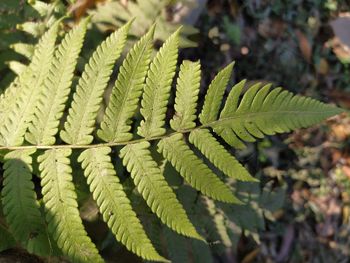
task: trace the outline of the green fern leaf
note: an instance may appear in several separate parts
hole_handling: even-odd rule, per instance
[[[165,115],[170,94],[171,86],[176,67],[178,54],[179,36],[180,28],[168,39],[159,51],[150,66],[147,76],[143,96],[141,103],[141,113],[144,119],[142,120],[137,134],[146,138],[162,135],[166,132],[163,126],[165,123]]]
[[[1,235],[0,244],[0,253],[8,249],[12,248],[16,246],[16,242],[12,235],[5,226],[2,225],[0,221],[0,237]]]
[[[2,196],[1,200],[5,217],[11,232],[16,240],[20,242],[30,253],[34,253],[39,255],[46,256],[50,254],[50,242],[47,234],[45,230],[46,229],[44,221],[41,215],[39,202],[37,202],[37,198],[32,180],[32,158],[31,156],[36,150],[15,150],[5,155],[4,174],[4,186],[2,190]]]
[[[35,47],[34,45],[23,43],[14,43],[16,44],[12,44],[11,47],[15,52],[24,56],[29,59],[31,59],[34,53]]]
[[[224,107],[220,114],[220,118],[223,118],[233,114],[237,108],[240,97],[240,95],[246,83],[246,80],[242,80],[242,81],[233,86],[233,87],[227,99]],[[213,130],[222,137],[227,143],[233,147],[238,149],[242,149],[245,148],[245,144],[233,133],[232,134],[231,129],[226,129],[218,127],[217,127]]]
[[[71,153],[71,149],[53,149],[47,151],[38,157],[43,198],[49,230],[55,239],[59,248],[74,262],[103,262],[95,246],[87,235],[79,215],[78,205],[76,199],[77,198],[72,181],[72,177],[69,157]]]
[[[191,132],[189,137],[189,141],[193,144],[200,150],[203,155],[226,175],[233,178],[243,181],[258,181],[253,177],[252,177],[246,169],[218,142],[208,129],[198,129]]]
[[[93,20],[101,31],[107,31],[111,28],[118,27],[126,21],[127,21],[133,17],[137,17],[137,20],[133,24],[130,31],[130,34],[139,39],[143,34],[149,30],[154,23],[157,23],[157,30],[155,33],[155,39],[159,40],[163,42],[177,29],[180,23],[176,21],[170,21],[166,11],[168,6],[174,4],[176,1],[162,0],[138,0],[136,1],[128,1],[128,4],[126,5],[119,1],[105,1],[97,5],[96,10],[92,10]],[[199,32],[196,28],[182,23],[183,29],[180,35],[179,42],[181,48],[192,47],[198,46],[196,45],[198,44],[187,37],[196,34]],[[187,7],[191,8],[193,3],[181,0],[181,8],[187,9]]]
[[[175,108],[176,112],[172,120],[170,120],[170,125],[172,129],[179,131],[190,129],[194,128],[196,125],[195,121],[197,117],[196,114],[196,109],[199,91],[200,85],[201,74],[200,67],[200,63],[196,62],[184,61],[181,66],[176,88]]]
[[[130,51],[123,63],[99,130],[97,134],[105,143],[90,144],[95,138],[93,134],[104,91],[107,85],[115,63],[121,53],[131,26],[131,21],[104,41],[92,55],[78,83],[61,137],[68,145],[54,144],[67,99],[85,32],[86,21],[68,33],[54,54],[59,21],[41,38],[35,49],[29,65],[13,64],[22,72],[0,97],[0,157],[4,163],[4,186],[2,190],[2,208],[10,229],[16,240],[29,251],[42,255],[54,252],[56,243],[51,244],[47,232],[52,235],[62,253],[70,258],[71,262],[103,262],[101,257],[85,231],[79,212],[70,159],[73,149],[85,149],[78,159],[82,164],[87,181],[104,219],[117,239],[131,251],[147,260],[167,261],[156,250],[163,251],[159,219],[171,229],[183,235],[176,241],[182,242],[186,236],[194,238],[191,259],[201,262],[212,261],[210,249],[191,222],[183,206],[189,211],[190,219],[196,219],[198,230],[211,234],[215,241],[220,240],[227,246],[231,246],[228,228],[232,228],[220,210],[229,206],[200,197],[196,189],[213,199],[227,203],[242,203],[235,197],[232,183],[238,184],[239,196],[244,199],[243,189],[259,186],[251,182],[243,184],[235,180],[255,181],[244,168],[213,136],[212,130],[230,144],[238,148],[244,147],[246,142],[251,142],[268,135],[308,126],[341,112],[338,108],[276,88],[270,92],[270,86],[258,84],[251,87],[241,96],[245,82],[240,82],[233,87],[220,114],[223,97],[233,67],[233,63],[218,73],[209,87],[199,119],[200,125],[196,126],[196,111],[200,82],[200,63],[186,61],[181,65],[176,87],[175,115],[169,124],[174,131],[166,134],[165,123],[167,119],[166,112],[173,80],[176,70],[179,41],[179,30],[169,38],[151,62],[151,52],[154,27]],[[110,155],[116,155],[111,147],[123,147],[119,153],[123,163],[140,194],[131,193],[127,196],[113,166]],[[39,149],[46,151],[38,157],[42,191],[48,231],[42,217],[32,179],[31,155]],[[132,140],[131,123],[136,113],[143,88],[143,92],[140,111],[143,118],[137,133],[144,138]],[[140,209],[148,209],[142,197],[155,215],[136,215],[129,201],[140,201]],[[213,172],[201,154],[226,175],[227,185]],[[42,24],[27,24],[27,31],[41,31]],[[183,253],[175,256],[169,251],[170,258],[180,261],[187,257],[184,248]],[[158,154],[152,154],[150,145],[153,140],[164,159]],[[49,6],[38,4],[38,12],[51,12]],[[19,46],[19,51],[30,58],[30,52]],[[262,226],[260,220],[253,225],[254,231]],[[209,200],[206,208],[198,199]],[[34,145],[23,145],[25,133],[27,141]],[[191,146],[184,139],[188,132]],[[142,5],[147,4],[147,0],[142,0]],[[173,249],[180,247],[174,243]],[[154,157],[161,158],[158,163]],[[50,18],[49,24],[56,19]],[[250,200],[253,195],[248,191]]]
[[[46,29],[44,24],[39,22],[28,21],[21,24],[16,25],[16,29],[20,30],[29,34],[36,38],[40,37],[44,32],[45,30]]]
[[[88,144],[92,142],[93,138],[91,134],[95,127],[95,120],[102,101],[102,97],[110,77],[115,61],[119,58],[125,43],[128,31],[132,22],[132,20],[106,39],[97,49],[90,58],[89,62],[86,66],[82,76],[79,81],[77,89],[74,95],[73,100],[66,123],[64,125],[64,130],[59,134],[64,142],[71,144]]]
[[[59,20],[42,38],[39,42],[35,50],[31,64],[26,69],[19,77],[18,84],[20,86],[18,98],[10,111],[4,119],[0,128],[0,144],[10,146],[22,145],[25,133],[29,123],[32,119],[34,115],[34,111],[37,104],[38,98],[41,91],[43,82],[49,71],[48,71],[52,62],[53,55],[59,22]]]
[[[149,142],[139,142],[141,143],[127,145],[121,150],[120,154],[123,159],[123,163],[131,175],[138,190],[142,195],[151,209],[162,221],[162,222],[175,231],[183,235],[199,239],[203,239],[196,231],[194,227],[188,218],[184,209],[177,199],[175,194],[166,182],[156,162],[152,159],[150,150],[148,149],[150,146]]]
[[[20,91],[19,79],[17,76],[15,79],[0,97],[0,123],[3,123],[6,118],[13,108],[15,104],[20,93],[19,91]],[[1,131],[1,125],[0,127],[0,133]]]
[[[283,91],[279,88],[269,91],[270,85],[260,88],[260,85],[254,85],[246,92],[236,109],[230,110],[226,110],[223,115],[216,121],[209,125],[220,135],[224,131],[232,137],[236,137],[243,141],[249,142],[253,142],[258,138],[263,138],[264,134],[271,135],[277,133],[288,132],[294,129],[311,126],[327,118],[344,111],[334,106],[325,104],[313,99],[299,96],[294,96],[291,92]],[[230,104],[225,107],[230,107]]]
[[[67,34],[58,47],[55,53],[52,65],[49,73],[44,83],[44,87],[39,96],[38,106],[36,107],[34,119],[28,128],[29,130],[25,137],[28,142],[38,145],[51,145],[55,143],[55,135],[58,131],[59,121],[62,116],[66,101],[67,101],[74,72],[79,54],[82,47],[88,21],[88,19],[85,19],[77,26]]]
[[[33,1],[28,1],[28,2],[34,10],[35,9],[40,15],[40,16],[44,17],[45,16],[49,13],[56,3],[50,4],[48,4],[42,1],[35,0]]]
[[[131,127],[130,120],[133,116],[137,108],[144,84],[144,80],[147,73],[153,46],[153,38],[155,26],[153,26],[147,34],[137,43],[135,45],[128,54],[121,67],[118,76],[115,86],[112,91],[111,98],[102,122],[101,124],[101,128],[97,133],[99,137],[105,141],[112,142],[129,141],[133,136],[130,132]]]
[[[231,63],[218,73],[214,79],[209,86],[205,99],[201,114],[199,116],[201,123],[204,124],[214,121],[217,119],[222,101],[223,96],[230,78],[234,64],[235,63]]]
[[[144,230],[140,222],[132,208],[129,201],[117,176],[109,156],[111,149],[107,147],[99,148],[85,150],[80,156],[78,161],[82,162],[82,166],[93,196],[96,201],[104,220],[118,240],[122,243],[131,251],[147,260],[165,261],[165,259],[159,255],[153,247]]]
[[[24,64],[20,62],[16,61],[11,61],[7,62],[9,69],[12,71],[17,75],[18,75],[22,74],[25,70],[27,66]]]
[[[241,203],[232,193],[228,187],[197,157],[183,140],[183,134],[176,134],[161,140],[158,144],[158,150],[166,158],[191,186],[200,191],[204,194],[214,199],[225,202],[232,203]]]

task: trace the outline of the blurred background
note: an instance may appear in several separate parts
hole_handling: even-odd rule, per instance
[[[155,50],[159,48],[164,40],[181,25],[184,25],[181,37],[181,59],[200,60],[202,66],[203,88],[207,86],[219,70],[232,61],[236,62],[230,86],[243,79],[248,79],[249,86],[257,82],[272,83],[299,94],[308,96],[349,109],[350,105],[350,1],[340,0],[249,0],[245,1],[233,0],[126,0],[102,1],[85,0],[69,1],[59,0],[46,2],[49,9],[35,1],[0,0],[0,88],[2,92],[15,76],[22,71],[32,54],[32,46],[48,27],[60,16],[71,13],[72,17],[62,28],[62,33],[86,15],[93,14],[91,27],[79,65],[77,75],[95,46],[110,33],[132,17],[136,17],[129,41],[129,47],[156,21],[157,27]],[[302,129],[290,134],[271,136],[250,145],[243,151],[231,150],[256,178],[261,178],[259,183],[232,183],[232,189],[247,203],[242,206],[229,207],[204,198],[198,201],[194,192],[170,178],[181,201],[207,237],[208,244],[200,244],[175,235],[146,214],[143,221],[153,241],[157,241],[158,248],[175,262],[350,262],[350,118],[343,114],[310,129]],[[86,186],[77,178],[82,217],[90,234],[109,262],[139,262],[140,260],[123,249],[100,223],[96,207],[87,194]],[[61,259],[42,259],[27,254],[21,249],[0,248],[0,262],[65,262]],[[133,199],[141,217],[146,209],[136,195]],[[126,177],[124,185],[129,183]]]

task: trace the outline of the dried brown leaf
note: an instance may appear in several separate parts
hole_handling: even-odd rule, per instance
[[[312,53],[312,46],[306,35],[301,31],[298,29],[294,31],[298,39],[299,48],[305,60],[309,63],[311,63]]]

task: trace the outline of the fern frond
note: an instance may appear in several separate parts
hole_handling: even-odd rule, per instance
[[[312,99],[296,96],[279,88],[270,91],[270,86],[253,85],[241,96],[245,82],[237,83],[231,91],[221,112],[223,97],[233,67],[233,63],[218,73],[209,87],[199,119],[201,124],[196,125],[196,110],[200,81],[200,63],[186,61],[182,64],[176,87],[175,114],[169,125],[176,131],[166,132],[165,127],[167,106],[176,69],[179,40],[179,30],[168,39],[152,61],[150,60],[154,27],[130,51],[119,70],[119,74],[99,130],[96,134],[105,142],[90,144],[95,139],[93,134],[103,95],[116,61],[120,56],[131,26],[130,22],[105,40],[92,55],[78,83],[61,137],[68,145],[54,144],[69,92],[79,54],[84,38],[87,20],[67,34],[54,53],[59,21],[45,34],[36,47],[31,62],[0,97],[0,153],[7,153],[4,159],[4,186],[2,192],[2,200],[5,217],[14,236],[27,250],[42,255],[53,252],[41,214],[32,179],[31,155],[38,151],[46,151],[38,157],[43,202],[49,231],[63,254],[69,257],[72,262],[103,262],[102,258],[86,233],[80,216],[70,160],[77,155],[70,156],[74,148],[84,150],[78,159],[81,163],[90,189],[104,219],[117,239],[131,251],[147,260],[167,261],[156,250],[163,251],[159,219],[172,230],[183,235],[178,241],[184,240],[185,236],[195,238],[191,242],[194,249],[190,258],[200,262],[212,261],[209,247],[198,233],[206,229],[220,237],[227,246],[231,246],[227,227],[231,227],[221,212],[227,207],[241,215],[253,215],[253,222],[240,222],[236,234],[248,225],[255,231],[263,225],[261,208],[256,214],[253,206],[260,204],[257,199],[260,193],[259,183],[245,183],[236,181],[255,181],[244,168],[219,142],[213,135],[212,130],[234,147],[243,147],[245,142],[251,142],[268,135],[308,126],[343,111]],[[132,187],[127,196],[117,176],[110,156],[117,154],[111,147],[121,147],[120,156],[124,165],[131,176],[128,180]],[[203,216],[208,214],[208,208],[197,202],[201,197],[198,191],[216,200],[226,203],[242,204],[233,191],[243,200],[250,202],[249,206],[235,206],[209,201],[210,218]],[[144,87],[140,110],[143,118],[137,132],[144,138],[132,139],[131,122],[137,113],[138,103]],[[129,202],[139,202],[135,208],[148,210],[147,204],[155,215],[137,216]],[[201,154],[226,175],[226,185],[215,173]],[[151,142],[158,146],[159,154],[151,152]],[[194,227],[183,206],[189,211],[190,218],[200,223]],[[43,8],[42,12],[51,12],[46,5],[38,5],[38,9]],[[184,138],[189,132],[189,144]],[[33,144],[23,143],[27,131],[26,140]],[[147,4],[147,0],[142,0],[142,5]]]
[[[129,201],[117,176],[109,156],[111,149],[105,146],[104,148],[90,149],[84,151],[77,160],[82,163],[82,166],[93,196],[96,201],[104,220],[112,231],[118,241],[125,245],[131,251],[143,258],[147,260],[164,261],[165,259],[159,255],[153,247],[134,211],[133,211]]]
[[[33,1],[28,1],[29,3],[32,7],[34,9],[40,14],[40,16],[44,17],[44,16],[48,15],[48,14],[54,6],[55,4],[56,3],[48,4],[42,1],[35,0]]]
[[[132,139],[130,120],[133,116],[137,108],[144,84],[145,77],[149,66],[152,51],[155,26],[153,26],[147,34],[138,42],[134,46],[130,51],[120,68],[117,80],[113,89],[109,103],[101,125],[101,129],[97,133],[99,137],[105,141],[112,142],[128,141],[128,140]]]
[[[0,237],[1,235],[0,244],[0,253],[6,250],[16,246],[16,242],[13,236],[12,235],[5,226],[2,225],[0,221]]]
[[[59,122],[64,110],[66,101],[67,101],[74,72],[79,54],[82,47],[88,21],[88,19],[85,19],[67,34],[58,47],[55,53],[52,65],[44,83],[44,87],[39,95],[38,104],[34,113],[35,115],[32,122],[28,128],[28,132],[25,137],[28,142],[38,145],[51,145],[55,143],[55,136],[58,130]]]
[[[202,124],[205,124],[216,120],[219,113],[220,108],[225,90],[231,76],[232,70],[235,63],[231,63],[218,73],[217,75],[211,83],[208,88],[203,107],[201,112],[199,118]]]
[[[120,151],[120,155],[123,159],[123,163],[130,173],[139,192],[143,197],[153,212],[160,218],[162,222],[175,231],[183,235],[199,239],[203,239],[197,232],[192,224],[189,220],[184,209],[177,199],[175,194],[165,180],[156,162],[152,159],[150,150],[149,149],[150,145],[149,142],[139,142],[141,143],[127,145]]]
[[[35,47],[34,45],[23,43],[14,43],[16,44],[12,44],[11,47],[15,52],[22,55],[28,59],[31,59],[34,53]]]
[[[16,25],[16,29],[24,32],[37,38],[38,37],[39,37],[44,33],[45,29],[46,29],[44,24],[43,24],[39,22],[30,21],[20,24]]]
[[[79,81],[67,119],[64,125],[64,130],[59,134],[64,142],[71,144],[88,144],[92,142],[93,138],[91,134],[94,129],[96,116],[101,104],[103,93],[109,80],[114,65],[117,59],[119,58],[125,43],[128,32],[132,21],[128,23],[108,37],[96,50],[91,57]]]
[[[20,94],[20,89],[19,78],[17,77],[10,85],[5,91],[4,93],[0,95],[0,123],[4,123],[4,121],[7,117],[8,115],[16,104],[17,99]],[[0,125],[0,133],[1,131],[2,127]]]
[[[31,63],[19,77],[18,84],[20,86],[18,98],[16,103],[7,115],[0,127],[0,144],[10,146],[21,145],[24,139],[24,135],[29,123],[33,117],[35,108],[37,104],[38,96],[42,89],[43,82],[49,71],[50,66],[52,62],[53,55],[59,22],[59,20],[41,39],[36,47],[33,58]]]
[[[237,161],[235,157],[230,154],[215,138],[208,129],[198,129],[191,132],[189,137],[189,141],[197,147],[205,157],[226,175],[233,178],[243,181],[258,181],[253,177],[252,177],[246,169]]]
[[[198,158],[184,141],[182,134],[177,134],[161,140],[158,144],[158,150],[174,167],[180,174],[190,185],[204,194],[214,199],[225,202],[232,203],[241,203],[232,193],[228,187],[204,164],[202,160]]]
[[[97,249],[88,236],[85,230],[79,215],[78,205],[76,200],[77,196],[74,190],[74,185],[72,181],[72,177],[69,157],[71,153],[71,149],[54,149],[46,151],[38,157],[43,198],[49,230],[53,236],[62,252],[75,262],[104,262],[98,253]]]
[[[170,120],[170,124],[171,128],[178,131],[190,129],[194,128],[196,125],[195,121],[197,117],[196,114],[196,109],[199,91],[200,85],[201,74],[200,67],[200,63],[198,62],[184,61],[180,68],[179,76],[177,81],[176,92],[175,105],[174,107],[176,112],[172,120]]]
[[[179,21],[169,21],[169,17],[166,10],[169,5],[175,4],[175,2],[181,2],[182,8],[190,7],[191,9],[193,3],[188,3],[188,1],[150,0],[138,0],[136,1],[128,1],[127,5],[126,5],[119,1],[106,1],[98,3],[97,4],[96,10],[90,11],[93,15],[92,19],[99,29],[103,31],[107,31],[111,28],[119,28],[124,23],[133,17],[137,17],[137,19],[130,29],[130,34],[139,39],[144,33],[148,31],[155,22],[157,25],[157,30],[154,38],[158,40],[165,41],[180,25]],[[198,29],[186,24],[180,23],[183,28],[179,37],[180,47],[182,48],[198,46],[196,45],[198,44],[187,37],[198,33]]]
[[[225,110],[218,120],[208,125],[212,127],[220,136],[223,131],[230,136],[238,138],[243,141],[249,142],[253,142],[258,138],[262,138],[264,134],[271,135],[277,133],[288,132],[294,129],[305,127],[315,124],[327,118],[342,112],[342,110],[331,105],[328,105],[313,99],[299,96],[294,96],[291,92],[283,91],[279,88],[269,91],[270,85],[260,88],[260,85],[253,85],[244,95],[241,101],[237,107],[237,109]],[[226,104],[226,108],[232,107]]]
[[[162,135],[166,132],[163,126],[165,123],[165,115],[170,94],[171,86],[175,72],[177,62],[179,41],[178,37],[180,28],[168,39],[159,51],[150,66],[147,76],[143,95],[141,103],[142,106],[141,113],[144,119],[141,123],[138,129],[138,134],[143,137],[147,138]]]
[[[16,240],[31,253],[33,253],[44,256],[50,254],[50,242],[47,234],[45,230],[45,224],[40,211],[40,205],[39,205],[32,180],[32,158],[31,156],[36,150],[18,150],[7,153],[4,158],[4,178],[1,202],[2,200],[3,211],[11,232]]]
[[[224,107],[220,114],[220,117],[223,117],[228,116],[234,113],[237,108],[241,93],[246,83],[246,80],[243,80],[233,86],[228,96]],[[231,129],[227,129],[216,127],[215,132],[221,136],[226,142],[227,143],[233,147],[238,149],[242,149],[245,148],[245,144],[233,133],[232,134]]]
[[[7,64],[10,70],[14,72],[17,76],[18,75],[22,74],[25,70],[27,66],[24,64],[20,62],[16,61],[9,61]]]

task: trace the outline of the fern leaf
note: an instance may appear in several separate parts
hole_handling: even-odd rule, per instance
[[[150,66],[147,76],[143,96],[141,103],[141,113],[144,119],[141,122],[138,132],[139,135],[146,138],[162,135],[166,132],[163,126],[165,123],[165,115],[170,94],[171,86],[176,67],[178,54],[179,36],[180,28],[170,37],[168,39],[159,51]]]
[[[269,91],[270,85],[260,88],[260,85],[254,85],[245,93],[239,105],[230,110],[227,109],[231,105],[225,105],[226,110],[223,113],[221,117],[210,126],[220,135],[223,131],[229,136],[236,137],[243,141],[253,142],[258,138],[262,138],[264,134],[271,135],[277,133],[288,132],[294,129],[311,126],[327,118],[344,111],[331,105],[328,105],[313,99],[299,96],[294,96],[291,92],[283,91],[279,88]],[[237,92],[234,96],[238,96]]]
[[[194,227],[188,218],[184,209],[177,199],[175,194],[165,180],[156,162],[152,159],[150,150],[148,149],[150,146],[149,142],[139,142],[141,143],[127,145],[121,150],[120,154],[123,159],[123,163],[124,165],[130,173],[138,190],[146,201],[151,210],[160,218],[162,222],[175,231],[183,235],[199,239],[203,239],[196,231]]]
[[[16,246],[16,242],[12,235],[1,223],[0,221],[0,237],[1,235],[0,244],[0,253],[8,249],[12,248]]]
[[[46,152],[38,157],[43,198],[49,230],[52,234],[56,241],[58,246],[62,251],[66,255],[74,262],[103,262],[95,246],[87,235],[79,215],[78,205],[76,200],[77,196],[74,190],[74,185],[72,181],[72,177],[69,157],[71,153],[71,149],[53,149]]]
[[[245,86],[247,81],[245,80],[243,80],[233,86],[228,96],[224,107],[220,114],[220,118],[224,118],[233,114],[237,109],[239,102],[240,96],[244,87]]]
[[[27,66],[24,64],[20,62],[16,61],[8,61],[7,64],[10,70],[16,74],[17,75],[18,75],[22,74],[25,70]]]
[[[219,127],[213,127],[213,131],[214,130],[216,134],[220,135],[220,137],[224,139],[226,143],[227,143],[231,146],[237,149],[242,149],[246,148],[246,146],[233,132],[231,128],[225,128],[221,127],[217,126]]]
[[[197,147],[202,153],[211,162],[226,175],[233,178],[243,181],[258,181],[253,177],[252,177],[246,169],[218,142],[208,129],[198,129],[191,132],[189,137],[189,141]]]
[[[45,31],[45,29],[46,29],[44,24],[39,22],[28,21],[21,24],[16,25],[16,29],[27,33],[31,35],[36,38],[40,37]]]
[[[168,261],[157,252],[163,250],[163,241],[168,242],[174,233],[166,228],[165,239],[161,240],[161,227],[158,218],[169,228],[182,235],[176,239],[168,253],[173,261],[185,261],[187,257],[196,262],[213,261],[210,249],[189,219],[196,218],[198,231],[205,231],[228,247],[236,243],[230,237],[230,228],[234,229],[222,212],[228,205],[211,201],[207,197],[226,203],[242,204],[234,194],[233,183],[239,190],[239,198],[253,200],[250,205],[257,204],[256,193],[242,194],[242,190],[258,186],[254,179],[234,157],[219,142],[213,135],[213,131],[234,147],[241,148],[245,146],[244,142],[254,142],[257,138],[314,124],[328,117],[341,113],[341,109],[307,98],[294,95],[279,88],[270,91],[270,85],[263,86],[259,83],[251,87],[241,96],[246,81],[235,84],[225,103],[221,103],[233,68],[233,63],[219,72],[209,86],[199,118],[201,125],[196,127],[196,111],[200,82],[200,63],[186,61],[181,65],[176,87],[175,107],[176,113],[170,123],[174,133],[166,134],[165,126],[167,106],[176,69],[179,43],[179,30],[168,39],[151,62],[151,53],[154,27],[132,48],[123,62],[97,135],[107,143],[91,144],[97,116],[102,103],[103,95],[116,61],[120,56],[131,26],[131,21],[107,38],[95,51],[87,64],[77,86],[64,128],[60,133],[61,139],[70,145],[53,145],[67,101],[74,72],[86,30],[87,20],[69,32],[55,51],[55,44],[60,20],[45,34],[36,46],[31,57],[31,49],[20,45],[12,47],[33,61],[27,66],[12,63],[21,73],[0,97],[0,158],[4,163],[4,176],[1,200],[5,218],[16,241],[29,251],[44,256],[55,252],[56,247],[73,262],[104,262],[86,231],[80,217],[70,161],[72,149],[84,149],[78,159],[81,163],[92,194],[105,221],[118,240],[130,250],[146,260]],[[110,155],[113,147],[121,146],[120,158],[130,175],[128,183],[134,182],[139,195],[132,192],[128,198],[114,168]],[[32,156],[37,149],[47,149],[38,158],[43,203],[48,229],[43,219],[32,180]],[[141,95],[141,121],[137,133],[144,138],[132,140],[131,123],[136,112]],[[50,15],[56,5],[38,4],[36,8],[39,12],[48,13],[48,25],[56,19]],[[23,29],[34,34],[40,34],[46,23],[26,23]],[[147,209],[146,203],[155,215],[136,215],[130,201],[139,201],[139,210]],[[255,231],[262,226],[261,216],[252,226],[240,221],[235,234],[240,233],[242,225]],[[229,176],[227,185],[210,168],[208,161]],[[151,141],[158,141],[158,151],[164,158],[151,152]],[[185,237],[191,237],[192,255],[187,255]],[[136,0],[130,7],[149,5],[149,0]],[[252,211],[237,207],[233,210],[255,215]],[[150,9],[144,14],[153,16],[157,11]],[[33,145],[22,146],[25,138]],[[166,172],[175,170],[181,175],[174,175]],[[183,136],[188,133],[191,146]],[[201,204],[200,199],[208,200],[207,205]],[[174,254],[175,249],[181,249],[182,253]],[[157,6],[157,0],[152,0],[152,6]],[[208,196],[202,199],[198,191]],[[50,240],[51,235],[56,242],[51,245]],[[161,168],[154,157],[160,158]],[[244,184],[235,180],[252,181]],[[190,211],[188,216],[184,207]],[[225,104],[221,112],[221,104]]]
[[[22,43],[14,43],[16,44],[12,44],[11,47],[15,52],[24,56],[29,59],[31,59],[34,53],[35,48],[36,47],[30,44]]]
[[[201,123],[204,124],[214,121],[217,119],[222,101],[225,90],[230,78],[234,64],[235,63],[231,63],[218,73],[209,86],[201,113],[199,116]]]
[[[25,133],[29,123],[32,119],[34,115],[34,111],[37,103],[38,97],[42,89],[42,85],[45,77],[47,76],[52,60],[59,22],[58,20],[51,28],[41,39],[36,47],[33,58],[31,63],[19,78],[18,85],[20,86],[18,98],[10,111],[4,119],[0,127],[0,144],[10,146],[22,145]]]
[[[204,194],[214,199],[225,202],[232,203],[241,203],[232,193],[228,187],[197,157],[183,140],[183,134],[176,134],[161,140],[158,144],[158,150],[166,158],[191,186],[200,191]]]
[[[16,240],[20,242],[29,252],[44,256],[50,255],[50,242],[47,234],[45,230],[45,224],[40,211],[40,205],[39,205],[32,180],[32,158],[31,156],[36,150],[16,150],[5,155],[4,172],[4,186],[2,190],[2,196],[1,200],[5,217],[11,232]]]
[[[32,8],[36,10],[40,15],[42,17],[46,16],[51,11],[52,7],[53,4],[48,4],[42,1],[34,0],[36,1],[28,1]]]
[[[184,61],[181,66],[178,79],[176,88],[175,109],[176,112],[173,118],[170,122],[171,128],[175,130],[180,131],[194,128],[196,125],[195,121],[196,119],[196,109],[199,91],[200,85],[200,80],[201,74],[200,67],[200,63],[196,62]]]
[[[155,27],[153,26],[147,34],[137,43],[134,46],[128,54],[121,67],[118,76],[115,86],[112,91],[111,98],[102,122],[101,124],[101,128],[98,132],[98,136],[105,141],[110,142],[128,141],[132,138],[130,121],[137,108],[144,84],[144,80],[149,66],[151,53],[152,53],[154,31]]]
[[[246,80],[242,80],[242,81],[233,86],[233,87],[227,99],[224,107],[220,114],[220,118],[223,118],[230,115],[234,113],[237,108],[241,93],[246,83]],[[235,148],[239,149],[243,149],[245,148],[245,144],[233,133],[231,129],[227,128],[226,129],[219,127],[215,127],[214,131],[219,135],[230,145]]]
[[[74,72],[79,54],[82,47],[88,21],[88,19],[86,19],[68,33],[56,50],[50,71],[44,83],[44,87],[41,92],[35,112],[35,116],[28,128],[29,130],[25,137],[28,142],[38,145],[51,145],[55,143],[55,135],[58,131],[59,121],[62,116],[66,101],[67,101]]]
[[[78,160],[82,163],[82,166],[93,196],[96,201],[104,220],[112,231],[116,238],[130,250],[140,256],[144,259],[149,260],[164,261],[165,259],[159,255],[153,247],[144,230],[140,222],[132,208],[129,201],[117,176],[109,156],[111,149],[107,147],[101,148],[94,148],[86,150],[81,154]]]
[[[6,118],[13,108],[15,104],[20,93],[20,88],[19,79],[17,76],[15,79],[0,97],[0,123],[3,123]],[[0,132],[1,130],[1,125],[0,127]]]
[[[64,125],[64,130],[59,134],[64,142],[71,144],[88,144],[92,142],[93,138],[91,134],[94,129],[96,116],[101,104],[103,94],[109,80],[115,61],[119,58],[125,43],[128,32],[132,21],[131,21],[125,25],[108,37],[96,50],[91,57],[79,81],[67,119],[66,123]]]

